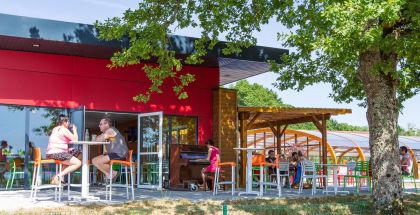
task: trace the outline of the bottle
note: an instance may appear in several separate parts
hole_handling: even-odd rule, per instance
[[[85,141],[89,141],[89,136],[90,138],[88,129],[86,129],[85,134],[85,139],[84,137]]]

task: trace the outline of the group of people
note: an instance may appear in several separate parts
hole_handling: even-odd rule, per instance
[[[78,141],[77,126],[70,124],[69,118],[64,115],[60,115],[58,118],[57,126],[52,129],[46,153],[46,159],[52,159],[61,161],[65,166],[65,168],[51,179],[51,184],[58,184],[60,179],[64,179],[64,176],[80,168],[82,163],[80,157],[81,152],[79,150],[69,147],[70,141]],[[109,141],[109,144],[105,145],[106,149],[106,153],[98,156],[92,159],[92,163],[99,170],[104,173],[108,180],[114,180],[119,172],[115,171],[109,172],[110,168],[109,164],[110,160],[125,160],[127,155],[128,149],[125,139],[117,129],[112,126],[112,121],[108,118],[102,118],[99,124],[99,128],[102,133],[101,135],[97,136],[96,141]]]

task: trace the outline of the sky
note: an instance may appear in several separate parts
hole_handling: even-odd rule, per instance
[[[0,0],[0,13],[49,19],[89,24],[91,24],[97,20],[101,21],[107,18],[117,16],[121,16],[124,11],[129,8],[136,9],[139,1],[135,0],[122,1],[120,0],[76,0],[68,1],[46,0]],[[348,108],[352,109],[352,114],[337,116],[332,117],[340,122],[348,123],[354,125],[367,126],[366,113],[366,109],[359,107],[357,102],[346,104],[339,104],[335,102],[329,96],[331,89],[330,84],[318,84],[310,86],[299,92],[291,90],[281,91],[273,87],[273,83],[276,81],[277,75],[273,73],[269,72],[246,79],[252,83],[258,83],[277,92],[285,104],[286,103],[298,107],[342,108]],[[403,103],[404,107],[399,117],[399,125],[405,128],[410,124],[416,125],[414,126],[420,129],[420,113],[419,109],[420,103],[420,94]],[[258,40],[257,44],[261,46],[265,46],[277,48],[283,48],[280,42],[276,40],[276,32],[287,32],[287,29],[273,21],[263,27],[261,31],[254,34]],[[180,35],[196,37],[200,36],[200,29],[181,29],[173,33]]]

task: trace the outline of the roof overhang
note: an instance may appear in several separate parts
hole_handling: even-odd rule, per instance
[[[113,53],[120,50],[125,47],[128,47],[128,38],[125,38],[120,41],[104,41],[97,38],[98,33],[96,28],[92,25],[67,22],[35,18],[4,14],[0,14],[0,49],[22,51],[56,54],[107,59],[111,57]],[[223,54],[222,49],[227,46],[225,42],[219,42],[212,50],[208,50],[207,56],[204,57],[204,63],[196,66],[217,67],[220,69],[220,85],[231,83],[246,78],[260,74],[268,71],[269,67],[266,62],[270,59],[280,64],[282,55],[287,54],[289,50],[259,46],[252,46],[248,48],[244,48],[240,54],[230,55]],[[195,42],[197,38],[175,35],[171,35],[169,49],[174,50],[181,59],[188,55],[195,52]]]
[[[248,121],[247,130],[272,127],[279,125],[285,125],[294,124],[317,121],[323,119],[330,119],[331,116],[352,113],[351,109],[344,109],[322,108],[301,108],[279,107],[238,107],[238,111],[239,117],[243,117],[240,115],[246,115],[249,120]]]

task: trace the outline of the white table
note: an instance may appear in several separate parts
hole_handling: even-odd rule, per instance
[[[247,166],[246,173],[247,171],[246,180],[246,188],[245,192],[239,192],[238,194],[239,196],[243,194],[253,194],[260,195],[260,192],[258,191],[252,191],[252,151],[262,150],[266,150],[263,148],[234,148],[234,150],[242,151],[246,151],[247,153]]]
[[[346,193],[349,194],[349,191],[338,191],[338,167],[342,166],[343,167],[347,167],[347,165],[345,164],[317,164],[321,166],[326,166],[327,168],[331,168],[332,166],[333,172],[333,185],[334,189],[333,191],[329,191],[327,190],[323,192],[334,192],[334,195],[338,195],[336,194],[340,192],[342,193]],[[326,183],[328,183],[328,178],[327,181]],[[328,174],[327,175],[328,177]]]
[[[88,158],[89,152],[89,146],[94,145],[102,145],[109,144],[109,142],[105,142],[85,141],[71,141],[70,144],[73,144],[82,145],[82,174],[81,193],[81,199],[98,199],[93,196],[89,196],[89,180],[88,182],[89,172]]]

